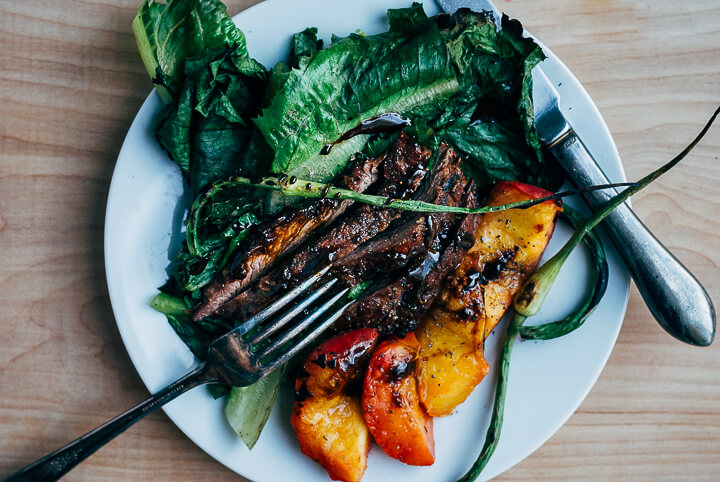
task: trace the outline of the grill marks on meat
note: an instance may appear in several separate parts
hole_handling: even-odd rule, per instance
[[[322,265],[342,259],[359,246],[387,229],[391,222],[401,216],[401,211],[366,205],[361,205],[339,224],[310,242],[276,269],[263,276],[252,289],[241,292],[219,308],[218,314],[227,319],[232,319],[237,323],[242,322],[284,292],[313,273]],[[400,199],[408,199],[416,192],[426,173],[424,167],[431,154],[428,150],[418,145],[403,134],[394,146],[385,155],[380,166],[382,173],[382,184],[377,194]]]
[[[355,285],[365,280],[372,279],[380,273],[387,275],[404,268],[409,268],[416,260],[427,252],[433,242],[434,237],[448,227],[456,219],[453,213],[406,213],[398,224],[356,249],[333,268],[332,272],[348,285]],[[456,206],[460,205],[464,199],[468,181],[462,172],[456,154],[444,144],[439,151],[430,175],[418,199],[438,204]]]
[[[455,235],[439,257],[435,256],[430,257],[423,263],[423,269],[420,273],[412,272],[408,275],[414,282],[415,292],[407,291],[403,300],[404,308],[391,327],[394,332],[403,334],[416,328],[419,322],[438,296],[445,280],[456,270],[473,244],[473,235],[480,222],[480,216],[474,215],[464,215],[456,228]],[[465,205],[469,207],[478,207],[475,183],[471,181]],[[443,234],[438,239],[443,241]]]
[[[306,270],[301,271],[297,268],[307,265],[311,258],[335,262],[351,253],[354,249],[387,229],[393,221],[401,216],[402,211],[367,205],[360,205],[357,210],[341,223],[293,259],[291,263],[295,268],[292,272],[293,277],[310,273]],[[401,199],[409,199],[418,189],[427,172],[424,168],[431,155],[430,151],[415,144],[404,133],[381,165],[383,182],[377,195]]]
[[[480,217],[474,215],[454,216],[444,213],[431,215],[435,218],[434,229],[425,254],[416,261],[408,273],[386,286],[368,295],[347,309],[335,327],[340,330],[363,327],[374,327],[384,334],[393,334],[401,336],[414,329],[439,294],[444,281],[458,266],[473,243],[473,235],[478,226]],[[475,184],[465,182],[468,188],[462,205],[476,207],[478,203]],[[456,163],[456,155],[449,149],[443,154]]]
[[[293,250],[310,236],[313,231],[332,222],[346,211],[353,201],[322,199],[302,208],[285,214],[259,227],[244,244],[229,269],[225,269],[219,278],[210,283],[205,289],[204,293],[206,301],[197,308],[193,314],[193,319],[197,321],[217,312],[221,305],[248,287],[265,273],[282,257]],[[379,177],[378,167],[384,156],[377,158],[358,162],[344,179],[344,186],[358,192],[365,192]]]
[[[334,263],[331,275],[337,277],[345,284],[351,286],[366,280],[387,279],[392,281],[385,286],[365,296],[347,310],[336,324],[335,330],[364,327],[375,327],[384,335],[402,335],[414,329],[447,284],[472,246],[481,216],[446,213],[411,213],[388,208],[359,204],[340,220],[324,230],[318,229],[296,241],[293,247],[305,243],[283,261],[262,275],[225,282],[242,281],[242,285],[235,284],[231,295],[222,299],[211,312],[239,324],[324,265]],[[478,205],[477,187],[464,176],[458,156],[444,143],[438,151],[431,171],[427,175],[424,167],[431,153],[403,135],[394,146],[376,160],[372,169],[381,180],[375,194],[398,199],[416,199],[437,204],[474,207]]]

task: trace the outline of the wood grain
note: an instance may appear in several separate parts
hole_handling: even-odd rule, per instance
[[[124,410],[147,394],[129,360],[115,328],[105,287],[102,240],[105,200],[114,163],[127,128],[151,88],[136,52],[129,26],[140,0],[0,0],[0,367],[0,478]],[[518,18],[564,60],[592,95],[613,133],[630,179],[637,178],[677,153],[697,131],[720,101],[720,5],[719,1],[552,0],[499,0],[502,9]],[[592,392],[566,425],[539,450],[500,478],[504,480],[539,479],[696,479],[718,480],[720,463],[720,346],[702,349],[685,346],[668,337],[652,319],[634,288],[625,323],[610,361]],[[717,126],[684,164],[634,199],[635,209],[657,235],[693,271],[717,302],[720,296],[720,130]],[[156,413],[98,452],[68,476],[68,480],[235,480],[239,478],[192,444],[162,413]],[[227,1],[233,14],[256,2]]]

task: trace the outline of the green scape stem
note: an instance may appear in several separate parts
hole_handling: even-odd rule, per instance
[[[579,328],[592,313],[602,298],[606,290],[608,283],[609,268],[602,243],[596,232],[592,229],[583,240],[590,252],[591,271],[590,276],[590,288],[582,301],[573,313],[561,320],[534,326],[521,326],[519,335],[524,339],[530,339],[549,340],[563,336]],[[585,218],[565,204],[560,218],[567,222],[575,229],[585,222]]]
[[[289,197],[320,198],[342,200],[346,199],[381,207],[425,213],[442,212],[465,214],[481,214],[519,208],[527,208],[548,201],[554,201],[570,196],[592,191],[620,187],[631,186],[635,183],[627,182],[591,186],[579,189],[566,191],[525,201],[519,201],[497,206],[488,206],[473,208],[458,206],[450,206],[414,200],[403,200],[361,193],[348,189],[336,187],[329,184],[284,177],[264,177],[257,179],[237,176],[229,178],[211,185],[209,189],[195,200],[191,208],[191,217],[187,223],[196,223],[200,216],[200,209],[218,192],[224,188],[238,186],[247,186],[277,191]]]
[[[352,287],[348,293],[347,296],[348,299],[353,300],[359,298],[367,289],[367,288],[373,284],[373,282],[369,280],[366,280]]]
[[[484,444],[480,454],[472,466],[457,482],[468,482],[476,480],[479,475],[485,467],[496,449],[498,444],[503,423],[505,402],[507,391],[510,361],[513,347],[520,328],[526,319],[525,317],[519,314],[515,313],[508,326],[505,337],[500,363],[500,368],[497,381],[493,410],[489,427],[488,428]]]
[[[707,132],[720,112],[719,106],[695,139],[679,154],[669,162],[647,175],[624,191],[614,196],[579,227],[560,251],[531,276],[527,280],[516,297],[514,303],[515,312],[506,333],[492,414],[484,445],[478,457],[470,469],[458,482],[474,481],[488,463],[498,444],[503,422],[505,398],[506,399],[510,359],[515,340],[522,329],[525,320],[539,311],[562,265],[577,244],[586,236],[614,209],[630,197],[651,183],[678,163],[692,150]]]
[[[221,270],[225,267],[240,245],[247,237],[250,232],[246,229],[236,234],[231,240],[222,259],[218,265],[218,269]]]
[[[224,188],[228,186],[226,181],[222,181],[214,183],[204,192],[195,198],[191,206],[188,217],[186,229],[186,239],[189,253],[193,256],[198,257],[203,257],[200,248],[200,243],[198,238],[197,227],[199,223],[201,215],[202,207],[214,197],[219,192]]]

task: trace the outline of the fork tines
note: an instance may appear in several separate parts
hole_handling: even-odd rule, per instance
[[[248,344],[261,371],[268,373],[287,361],[306,347],[337,320],[346,308],[354,302],[346,297],[350,288],[337,289],[338,280],[333,278],[318,287],[308,296],[298,301],[287,311],[281,311],[324,277],[331,267],[324,268],[246,321],[237,329],[244,334],[243,340]],[[269,338],[276,333],[275,337]],[[280,312],[279,317],[275,317]]]

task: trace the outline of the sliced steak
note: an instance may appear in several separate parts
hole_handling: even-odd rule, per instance
[[[435,243],[435,238],[451,228],[456,217],[453,213],[407,213],[399,223],[356,249],[333,267],[332,272],[348,285],[353,286],[365,280],[374,279],[378,274],[389,275],[396,271],[405,269],[412,265],[416,260],[425,256]],[[439,150],[430,175],[418,199],[447,206],[458,206],[464,203],[469,182],[463,173],[457,155],[443,143]]]
[[[304,241],[318,228],[329,224],[343,214],[354,201],[342,200],[321,199],[305,207],[283,214],[279,217],[259,226],[238,250],[239,254],[228,268],[224,269],[218,278],[212,281],[204,290],[204,303],[197,307],[192,318],[197,321],[217,312],[219,307],[258,279],[274,265],[276,261],[294,249]],[[348,188],[358,192],[363,192],[378,179],[378,166],[385,157],[381,155],[377,158],[356,163],[352,170],[344,179],[343,184]]]
[[[449,232],[444,240],[441,234],[437,242],[441,250],[440,256],[430,257],[422,266],[422,271],[411,272],[408,276],[422,280],[416,294],[412,300],[408,298],[405,304],[408,308],[402,316],[415,319],[416,324],[422,315],[429,307],[438,295],[446,279],[454,272],[465,257],[468,251],[474,245],[474,235],[482,216],[470,214],[461,216],[460,221],[456,226],[454,238]],[[473,208],[479,206],[477,187],[471,180],[464,205]]]
[[[480,215],[466,215],[452,223],[447,219],[439,220],[441,228],[436,230],[429,248],[423,257],[418,260],[410,271],[388,285],[368,295],[347,309],[334,328],[339,331],[352,328],[371,327],[377,328],[382,334],[392,334],[400,336],[415,329],[417,325],[440,292],[446,278],[453,273],[464,257],[467,251],[473,244],[473,235],[479,223]],[[463,206],[474,207],[478,205],[475,184],[471,182]]]
[[[280,294],[312,274],[320,265],[342,259],[363,243],[387,229],[391,222],[401,216],[402,212],[398,210],[365,205],[361,205],[339,224],[317,238],[308,242],[306,246],[278,267],[262,277],[252,289],[243,291],[224,304],[217,312],[224,318],[231,319],[238,323],[252,315]],[[426,172],[424,167],[431,155],[430,151],[420,146],[403,134],[397,142],[386,154],[380,167],[382,179],[378,195],[401,199],[408,199],[416,192]]]

